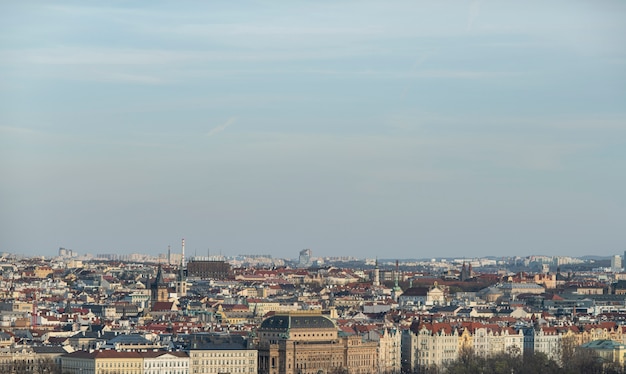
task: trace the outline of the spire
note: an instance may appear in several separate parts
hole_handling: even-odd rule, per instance
[[[395,285],[394,283],[395,288],[398,288],[399,274],[399,264],[398,260],[396,260],[396,264],[395,279]]]
[[[159,263],[158,268],[158,269],[155,281],[155,285],[157,286],[164,285],[165,283],[162,272],[162,267]]]
[[[185,264],[185,240],[183,237],[182,241],[181,258],[181,263],[184,268]]]

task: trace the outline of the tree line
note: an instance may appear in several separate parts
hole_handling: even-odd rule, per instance
[[[523,354],[513,351],[499,353],[485,357],[474,353],[473,349],[463,349],[457,359],[440,367],[433,366],[427,367],[421,367],[414,371],[415,374],[523,374],[622,374],[626,373],[625,367],[613,362],[604,362],[593,350],[581,349],[570,350],[564,349],[561,353],[561,363],[549,358],[546,354],[540,352]]]

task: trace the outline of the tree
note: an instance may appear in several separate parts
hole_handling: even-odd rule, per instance
[[[543,373],[561,373],[562,369],[559,367],[558,363],[550,359],[546,354],[541,352],[533,353],[524,356],[519,370],[514,371],[520,374]]]

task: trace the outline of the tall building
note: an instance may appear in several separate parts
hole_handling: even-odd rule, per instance
[[[168,301],[169,297],[169,293],[167,284],[163,277],[161,265],[158,266],[157,275],[155,281],[150,287],[151,291],[151,305],[157,302],[164,302]]]
[[[299,252],[298,267],[309,267],[311,264],[311,259],[312,253],[311,249],[304,249]]]
[[[188,287],[187,280],[185,275],[185,271],[182,267],[181,263],[177,277],[176,285],[176,289],[177,297],[184,297],[187,295],[187,291]]]
[[[373,277],[373,286],[380,286],[380,272],[378,264],[378,260],[376,259],[375,267]]]
[[[621,270],[622,266],[622,259],[620,255],[614,255],[611,260],[611,267],[613,271],[617,271]]]

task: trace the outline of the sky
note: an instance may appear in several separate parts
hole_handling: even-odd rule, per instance
[[[311,248],[314,256],[405,258],[552,255],[569,256],[622,254],[626,248],[626,4],[622,1],[271,1],[148,1],[56,1],[0,3],[0,251],[29,255],[55,255],[61,246],[81,253],[165,253],[169,244],[177,252],[184,237],[187,254],[267,254],[294,259],[302,248]]]

